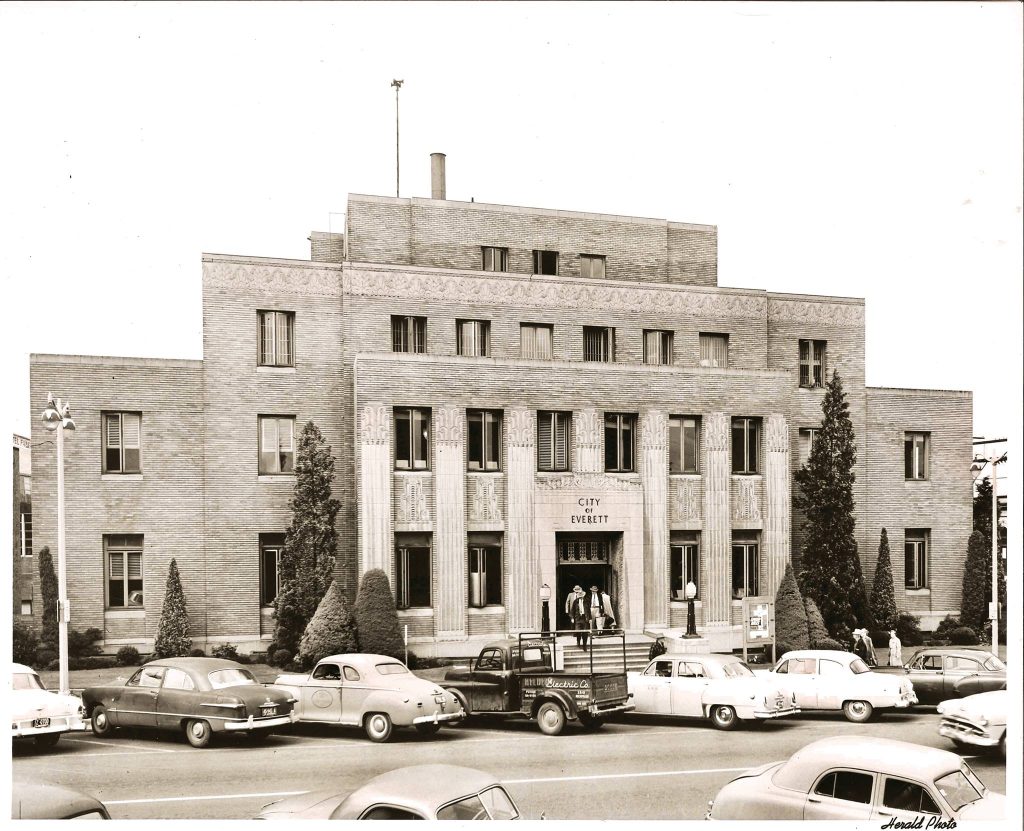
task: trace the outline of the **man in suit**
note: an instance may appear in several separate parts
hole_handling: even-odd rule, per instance
[[[591,628],[596,632],[604,631],[607,620],[614,619],[611,597],[596,585],[592,585],[590,591],[587,595],[587,605],[591,622]]]
[[[580,585],[576,585],[566,600],[566,609],[575,631],[577,645],[587,652],[588,632],[590,625],[589,609],[586,603],[587,596]]]

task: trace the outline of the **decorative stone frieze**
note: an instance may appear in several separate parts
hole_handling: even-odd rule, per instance
[[[441,407],[434,410],[433,417],[434,439],[437,444],[452,443],[463,443],[465,436],[465,412],[462,408],[450,407]]]
[[[391,435],[391,409],[381,404],[369,404],[362,407],[360,411],[360,420],[359,441],[363,444],[389,444]]]
[[[342,291],[341,269],[326,269],[322,267],[310,267],[300,263],[293,265],[266,264],[216,260],[203,262],[203,280],[205,286],[250,293],[260,293],[274,296],[288,294],[328,297],[339,297]]]
[[[404,475],[396,478],[400,484],[396,507],[397,521],[403,523],[429,523],[430,519],[426,489],[425,477]]]
[[[620,479],[610,475],[591,473],[577,473],[558,477],[540,479],[537,483],[537,488],[541,490],[571,490],[636,492],[642,489],[640,482],[633,480]]]
[[[501,511],[497,495],[496,482],[493,476],[474,476],[469,478],[471,491],[470,500],[470,522],[500,522],[502,518]]]
[[[506,426],[506,439],[509,447],[533,447],[535,442],[535,425],[536,417],[534,411],[525,409],[516,408],[507,411],[505,416]]]
[[[826,326],[863,327],[865,322],[863,304],[806,301],[802,300],[781,300],[770,298],[768,304],[768,318],[770,322],[805,323],[819,324]]]
[[[673,497],[671,501],[672,509],[671,521],[678,523],[695,523],[701,520],[701,481],[696,478],[674,478],[672,482]]]
[[[761,521],[760,494],[760,477],[743,476],[733,478],[733,484],[735,488],[733,518],[737,523],[749,523]]]

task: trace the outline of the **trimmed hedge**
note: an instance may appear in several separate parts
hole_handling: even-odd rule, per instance
[[[387,575],[380,569],[370,569],[362,577],[355,604],[354,615],[359,652],[384,655],[403,660],[405,649],[399,626],[396,608]]]
[[[327,655],[342,654],[356,651],[356,632],[351,613],[336,582],[332,581],[303,634],[300,643],[298,661],[304,668],[310,668]]]
[[[775,596],[775,630],[777,639],[793,645],[795,649],[809,649],[808,621],[803,599],[794,576],[791,564],[787,562],[785,571]]]
[[[978,645],[980,642],[978,635],[971,627],[965,626],[961,626],[950,631],[949,636],[951,644],[956,645]]]
[[[115,657],[118,666],[137,666],[140,662],[140,654],[134,646],[127,645],[120,648]]]

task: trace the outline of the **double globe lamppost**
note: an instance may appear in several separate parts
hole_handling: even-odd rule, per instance
[[[67,694],[70,690],[68,656],[68,624],[70,620],[70,611],[67,598],[67,584],[65,538],[64,481],[64,464],[63,455],[65,430],[75,431],[75,424],[70,415],[70,409],[68,404],[48,393],[47,406],[40,416],[46,429],[56,433],[57,453],[57,522],[58,582],[58,644],[59,666],[59,687],[61,693]]]

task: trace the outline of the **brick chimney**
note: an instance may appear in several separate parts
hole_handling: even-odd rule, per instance
[[[431,153],[431,198],[438,200],[446,200],[445,164],[445,153]]]

